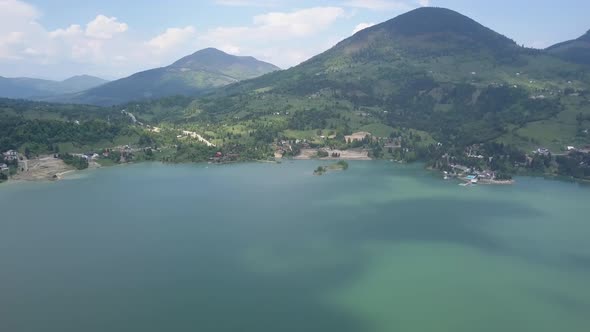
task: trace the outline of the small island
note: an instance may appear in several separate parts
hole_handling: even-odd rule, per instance
[[[337,161],[339,162],[326,166],[318,166],[314,171],[314,175],[320,176],[325,174],[330,171],[343,171],[348,169],[349,168],[349,164],[345,161]]]

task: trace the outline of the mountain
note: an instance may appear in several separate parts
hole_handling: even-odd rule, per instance
[[[18,98],[33,99],[58,95],[70,93],[74,93],[102,85],[109,82],[96,77],[85,75],[71,77],[63,81],[57,81],[29,78],[10,78],[0,77],[0,98]]]
[[[68,90],[69,93],[79,92],[96,87],[100,86],[109,82],[109,81],[97,77],[86,75],[81,75],[77,76],[74,76],[65,80],[60,83],[64,90]]]
[[[552,46],[546,49],[548,53],[559,57],[565,60],[577,63],[582,64],[590,65],[590,29],[586,34],[582,36],[577,39],[560,43]]]
[[[385,136],[405,128],[417,130],[437,141],[454,147],[483,142],[499,141],[518,145],[527,149],[542,145],[553,147],[585,143],[586,138],[577,135],[578,127],[587,123],[575,121],[577,113],[590,113],[585,95],[590,78],[588,67],[561,60],[542,51],[519,46],[512,40],[459,13],[444,8],[420,8],[361,31],[339,43],[329,50],[295,67],[219,89],[214,94],[196,100],[179,120],[231,122],[235,119],[257,119],[256,128],[260,128],[270,114],[281,114],[282,120],[275,119],[267,124],[266,131],[275,130],[274,136],[298,139],[319,131],[337,134],[347,134],[354,131],[366,131]],[[567,130],[557,130],[556,126],[567,126]],[[554,119],[564,115],[562,123]],[[551,137],[547,133],[558,133]]]
[[[382,42],[393,49],[403,49],[409,53],[418,54],[424,52],[431,55],[440,55],[451,50],[455,56],[457,51],[461,53],[488,51],[494,53],[515,51],[518,47],[514,41],[494,31],[459,13],[448,9],[431,7],[414,10],[383,23],[361,31],[351,38],[342,43],[339,47],[356,47],[373,43]]]
[[[175,95],[195,96],[219,87],[247,79],[253,78],[280,69],[274,65],[260,61],[252,57],[230,55],[216,49],[209,48],[197,52],[181,59],[169,66],[140,72],[132,75],[80,93],[49,99],[53,101],[99,105],[114,105],[139,100],[160,98]]]

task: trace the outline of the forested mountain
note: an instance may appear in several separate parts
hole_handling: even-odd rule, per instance
[[[30,78],[10,78],[0,77],[0,98],[23,98],[34,99],[58,95],[78,92],[102,85],[108,82],[108,81],[95,77],[86,75],[72,77],[62,81],[55,81]]]
[[[590,30],[584,35],[577,39],[560,43],[552,46],[546,49],[548,53],[559,57],[566,60],[582,64],[590,65]]]
[[[538,50],[523,48],[511,40],[454,11],[440,8],[420,8],[359,32],[326,52],[290,69],[232,85],[196,101],[200,117],[208,120],[234,118],[256,118],[277,112],[306,120],[300,121],[285,120],[285,127],[291,129],[331,129],[337,133],[359,129],[359,122],[347,121],[363,113],[362,123],[378,123],[393,128],[412,128],[430,133],[438,141],[456,145],[463,145],[500,139],[508,141],[518,140],[517,145],[528,146],[544,143],[543,138],[537,131],[530,137],[519,131],[530,123],[551,119],[566,110],[575,114],[588,112],[587,100],[580,96],[587,90],[590,79],[588,67],[561,60]],[[559,139],[575,141],[578,137],[571,130]]]
[[[280,69],[274,65],[257,60],[252,57],[233,56],[213,48],[209,48],[197,52],[181,59],[169,66],[145,71],[109,83],[93,89],[76,94],[48,99],[50,101],[57,101],[83,104],[106,105],[112,105],[145,99],[154,99],[176,95],[195,96],[219,87],[247,79],[256,77]]]

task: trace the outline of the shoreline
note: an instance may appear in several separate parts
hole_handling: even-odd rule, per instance
[[[20,176],[12,177],[5,181],[0,183],[0,187],[5,184],[44,182],[55,182],[63,180],[69,175],[72,175],[80,171],[83,171],[145,163],[147,162],[160,163],[166,165],[174,165],[203,164],[226,165],[247,163],[279,164],[289,161],[308,161],[312,160],[319,161],[392,161],[387,159],[355,158],[347,158],[343,157],[337,158],[332,157],[318,158],[315,156],[301,156],[287,157],[274,160],[252,160],[236,161],[224,163],[208,163],[207,161],[197,162],[181,162],[175,163],[153,160],[155,161],[145,161],[133,162],[104,166],[97,162],[93,162],[87,169],[81,170],[74,169],[66,165],[67,169],[62,169],[58,172],[51,173],[45,172],[41,175],[29,174],[26,176]],[[590,180],[567,177],[542,175],[543,179],[586,184],[590,184]],[[515,185],[518,181],[514,180],[481,180],[476,184],[498,186]],[[448,178],[458,180],[462,183],[469,183],[468,179],[453,176]],[[424,166],[424,170],[432,172],[441,172],[439,170]],[[521,174],[518,176],[527,177],[541,177],[540,175],[528,174]],[[38,159],[33,159],[33,161],[38,161],[43,158]],[[407,164],[405,163],[395,162],[399,164]]]
[[[352,149],[346,150],[316,149],[308,148],[306,149],[302,149],[299,155],[292,157],[293,160],[312,160],[335,161],[341,160],[346,161],[369,161],[374,159],[369,157],[369,150],[356,150]],[[327,157],[318,157],[317,155],[319,151],[323,151],[329,154]],[[333,153],[340,155],[337,157],[333,157],[329,156]]]

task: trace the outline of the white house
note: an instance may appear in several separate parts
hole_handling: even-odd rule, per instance
[[[3,153],[4,159],[8,161],[10,161],[17,160],[18,158],[18,152],[17,152],[13,150],[8,150],[8,151]]]

